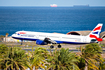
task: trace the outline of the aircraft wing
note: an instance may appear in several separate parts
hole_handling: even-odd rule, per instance
[[[44,41],[51,44],[56,44],[57,42],[53,40],[52,40],[49,38],[45,38]]]
[[[40,39],[36,40],[36,44],[42,45],[53,44],[57,44],[57,42],[53,40],[50,39],[50,38],[46,38],[43,40],[38,40]]]

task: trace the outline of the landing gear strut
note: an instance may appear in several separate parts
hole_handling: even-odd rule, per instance
[[[23,40],[21,40],[21,45],[23,45]]]

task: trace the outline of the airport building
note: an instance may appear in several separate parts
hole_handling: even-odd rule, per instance
[[[21,42],[21,40],[15,39],[10,36],[11,37],[5,37],[3,38],[3,42]],[[23,40],[23,42],[31,42],[33,41]]]
[[[16,39],[11,38],[13,37],[4,37],[3,40],[3,42],[18,42],[18,40]]]

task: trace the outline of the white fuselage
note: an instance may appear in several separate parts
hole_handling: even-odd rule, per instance
[[[40,40],[44,40],[46,38],[50,38],[52,40],[56,41],[58,43],[62,43],[75,44],[83,44],[90,43],[90,41],[91,39],[87,36],[73,35],[59,34],[55,33],[51,33],[37,32],[23,31],[19,31],[12,35],[13,38],[23,40],[29,40],[33,41]]]
[[[58,44],[62,43],[73,44],[83,44],[92,43],[100,41],[102,41],[101,37],[100,39],[99,37],[100,31],[101,33],[102,25],[104,24],[98,24],[90,33],[90,34],[86,36],[74,35],[59,34],[55,33],[51,33],[37,32],[23,31],[19,31],[12,35],[13,38],[23,40],[27,40],[36,41],[37,44],[44,44],[53,43],[51,44],[55,43],[59,43]]]

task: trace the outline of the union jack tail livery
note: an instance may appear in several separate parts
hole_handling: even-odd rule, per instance
[[[96,39],[98,41],[102,41],[101,37],[100,39],[99,37],[102,27],[103,24],[98,24],[91,32],[89,35],[90,38],[92,39]]]

